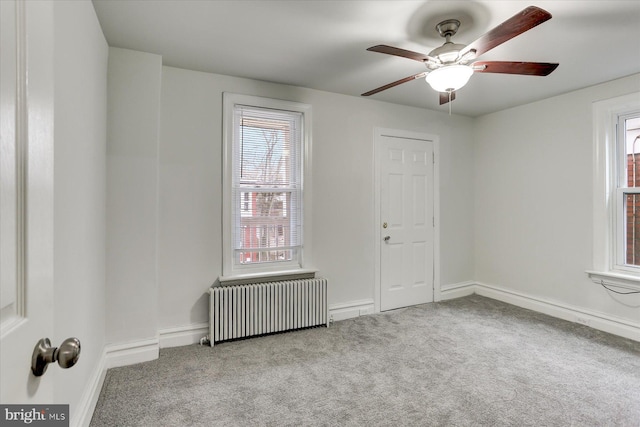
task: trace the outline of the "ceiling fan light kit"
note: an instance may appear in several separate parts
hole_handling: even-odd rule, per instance
[[[470,66],[466,65],[454,64],[435,69],[426,75],[426,80],[433,89],[438,92],[450,92],[458,90],[464,86],[469,80],[474,71]]]
[[[435,91],[440,92],[440,105],[455,100],[455,91],[463,87],[475,72],[484,73],[514,74],[536,76],[546,76],[556,69],[559,64],[551,63],[504,61],[482,61],[472,62],[484,53],[550,19],[552,14],[535,6],[529,6],[468,45],[456,44],[451,41],[451,37],[456,34],[460,26],[460,21],[453,19],[444,20],[437,24],[436,28],[441,37],[445,38],[445,44],[431,51],[428,55],[386,45],[373,46],[367,50],[401,57],[421,62],[426,66],[427,71],[416,74],[385,85],[373,90],[363,93],[362,96],[369,96],[404,83],[426,76],[426,80]]]

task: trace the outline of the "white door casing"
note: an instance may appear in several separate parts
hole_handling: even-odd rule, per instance
[[[435,256],[435,197],[434,190],[435,176],[434,172],[437,138],[430,135],[380,129],[375,136],[376,160],[376,228],[378,263],[378,278],[379,310],[384,311],[434,301]]]
[[[2,0],[0,4],[2,56],[2,112],[1,127],[2,177],[0,215],[2,219],[2,266],[2,300],[0,304],[3,314],[0,328],[0,401],[4,404],[52,403],[53,401],[53,374],[36,377],[31,373],[31,360],[34,347],[40,338],[52,337],[53,331],[53,121],[54,117],[53,26],[53,3],[18,0]]]

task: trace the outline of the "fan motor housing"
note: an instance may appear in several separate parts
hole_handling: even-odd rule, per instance
[[[458,44],[451,42],[450,38],[457,33],[460,26],[460,21],[456,19],[447,19],[437,24],[436,28],[441,37],[446,39],[445,43],[441,46],[433,50],[429,54],[430,57],[437,58],[443,65],[456,63],[459,58],[459,52],[466,47],[466,45]],[[436,64],[427,64],[427,68],[437,68]]]
[[[455,63],[458,58],[459,52],[466,47],[466,45],[451,43],[453,42],[448,42],[443,45],[431,51],[429,54],[430,57],[438,58],[442,64],[446,64]]]

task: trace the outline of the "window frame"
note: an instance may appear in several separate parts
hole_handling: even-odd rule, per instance
[[[297,102],[225,92],[223,96],[223,162],[222,191],[223,195],[222,212],[222,274],[219,278],[220,282],[229,281],[236,281],[243,278],[270,277],[286,276],[292,274],[299,274],[312,271],[310,267],[312,239],[311,230],[311,138],[312,109],[310,105]],[[275,261],[263,263],[241,265],[234,262],[234,238],[232,230],[234,218],[233,211],[234,202],[233,197],[233,155],[234,133],[234,108],[238,105],[265,109],[289,111],[301,114],[302,130],[300,151],[301,155],[302,213],[301,217],[302,225],[302,244],[295,259],[291,261]]]
[[[640,275],[640,265],[636,266],[627,264],[627,252],[626,248],[627,242],[627,228],[625,204],[625,195],[632,194],[640,195],[640,187],[629,187],[626,185],[627,179],[627,171],[626,134],[625,121],[631,118],[640,117],[640,105],[638,108],[623,112],[616,115],[615,143],[616,145],[616,168],[615,172],[616,180],[616,202],[614,205],[614,212],[615,230],[613,238],[615,242],[615,261],[612,269]]]
[[[586,271],[592,281],[599,284],[616,286],[627,289],[640,290],[640,267],[627,266],[624,256],[625,252],[626,234],[623,203],[623,195],[640,191],[629,187],[623,187],[619,185],[622,178],[622,161],[624,161],[624,147],[619,142],[622,134],[619,130],[620,118],[640,112],[640,91],[630,94],[593,103],[594,169],[594,188],[593,206],[594,210],[593,261],[592,270]]]

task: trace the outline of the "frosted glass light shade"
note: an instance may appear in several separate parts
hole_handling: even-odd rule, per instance
[[[473,73],[473,69],[469,66],[463,65],[450,65],[439,68],[428,73],[426,77],[426,80],[435,91],[444,92],[454,91],[463,87],[468,81]]]

